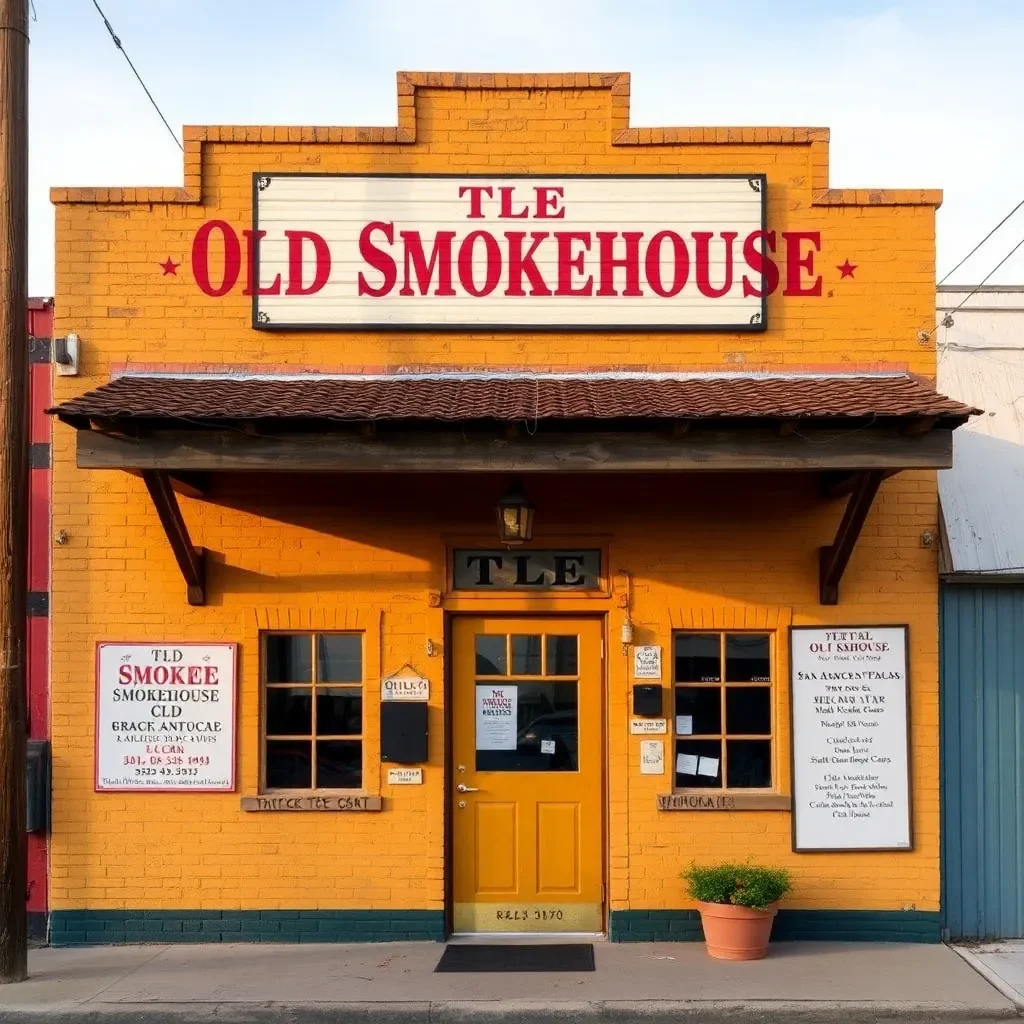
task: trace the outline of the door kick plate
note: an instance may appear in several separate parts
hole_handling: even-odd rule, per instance
[[[453,924],[455,932],[582,932],[597,933],[604,929],[601,903],[496,903],[458,903],[454,905]]]

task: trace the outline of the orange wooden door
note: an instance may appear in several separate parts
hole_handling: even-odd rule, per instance
[[[603,859],[602,626],[597,620],[476,618],[455,620],[453,674],[453,762],[450,777],[453,790],[454,929],[455,933],[493,932],[599,932],[603,930]]]

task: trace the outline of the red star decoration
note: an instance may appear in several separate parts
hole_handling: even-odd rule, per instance
[[[162,267],[164,276],[171,275],[176,275],[177,269],[181,264],[173,262],[169,256],[168,258],[164,263],[158,264]]]
[[[847,258],[843,265],[837,265],[837,269],[841,272],[841,279],[849,277],[854,278],[854,271],[857,269],[857,265],[852,265]]]

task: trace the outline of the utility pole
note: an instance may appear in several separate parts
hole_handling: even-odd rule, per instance
[[[27,292],[28,76],[28,0],[0,0],[0,983],[21,982],[27,977],[27,850],[25,829],[26,691],[27,507],[28,479],[27,444],[27,345],[26,322]]]

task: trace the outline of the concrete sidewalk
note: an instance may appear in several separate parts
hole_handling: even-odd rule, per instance
[[[621,1022],[718,1021],[875,1021],[879,1019],[977,1021],[1016,1016],[1015,1007],[954,952],[941,945],[777,943],[766,960],[749,963],[711,961],[701,944],[595,944],[597,970],[593,973],[537,974],[433,974],[444,947],[438,943],[360,945],[192,945],[37,949],[30,953],[30,981],[0,989],[0,1020],[28,1022],[54,1020],[144,1024],[166,1020],[266,1021],[360,1021],[366,1024],[440,1024],[481,1019],[520,1024],[583,1019]]]
[[[1008,999],[1012,1001],[1020,1012],[1024,1012],[1024,940],[1005,940],[1001,942],[967,945],[959,945],[952,947],[961,957]]]

